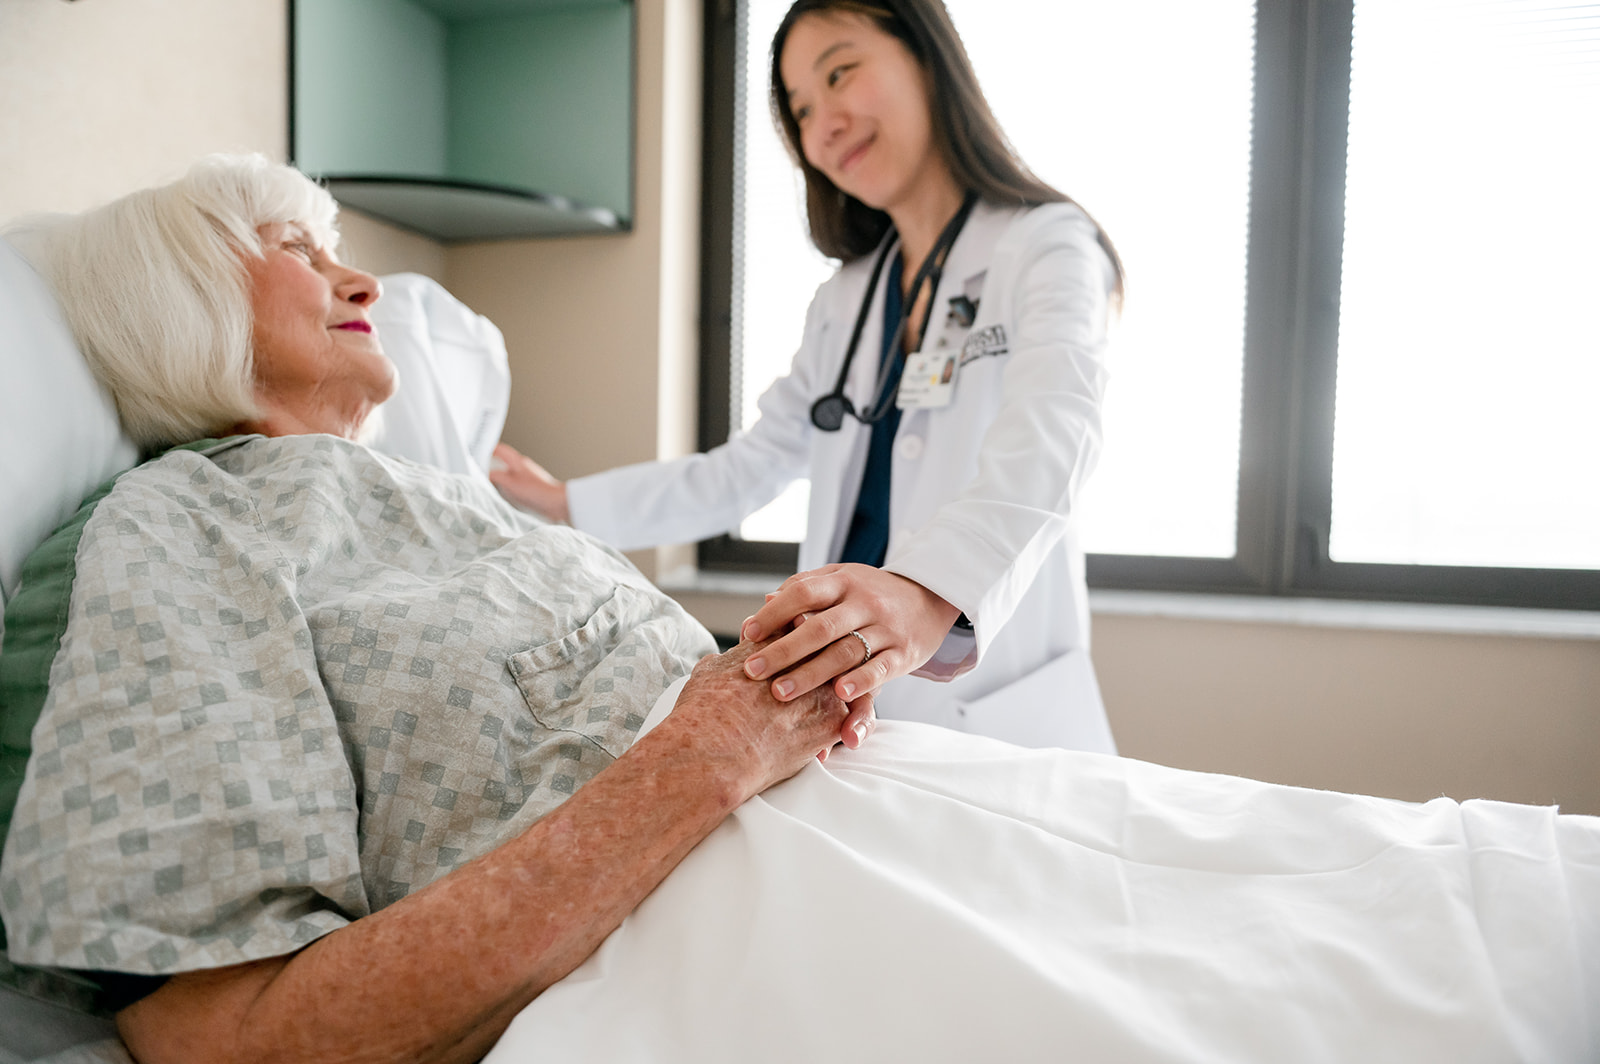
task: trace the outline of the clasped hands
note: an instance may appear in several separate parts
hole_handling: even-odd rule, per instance
[[[843,562],[789,577],[741,627],[742,642],[774,641],[755,650],[744,662],[745,674],[755,680],[770,680],[771,695],[779,701],[791,700],[832,681],[834,694],[851,704],[874,695],[888,681],[918,669],[936,652],[961,611],[946,600],[909,578],[871,566]],[[848,735],[842,736],[848,747],[858,746],[864,731],[852,743]],[[846,730],[855,724],[853,711]]]
[[[835,740],[851,750],[859,747],[875,728],[874,696],[884,683],[921,666],[939,648],[960,610],[911,579],[863,564],[835,564],[793,576],[768,597],[762,608],[742,624],[740,644],[724,655],[704,661],[695,671],[698,680],[727,683],[734,668],[742,681],[767,681],[767,693],[781,705],[820,695],[845,709]],[[818,760],[826,761],[833,740],[816,752]]]

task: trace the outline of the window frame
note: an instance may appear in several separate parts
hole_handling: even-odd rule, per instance
[[[1089,553],[1087,581],[1096,588],[1600,610],[1600,571],[1334,562],[1327,553],[1332,509],[1333,434],[1354,0],[1257,0],[1241,428],[1235,557],[1227,559]],[[735,164],[735,85],[739,63],[735,0],[706,0],[699,446],[705,451],[728,440],[732,419],[732,308]],[[723,534],[698,544],[698,565],[707,571],[794,572],[798,552],[794,544],[747,541]]]

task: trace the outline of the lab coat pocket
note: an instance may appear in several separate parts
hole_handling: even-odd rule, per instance
[[[1025,747],[1052,747],[1112,754],[1117,753],[1088,653],[1073,648],[1025,676],[980,698],[958,701],[957,706],[964,731],[993,737]]]
[[[631,745],[657,696],[681,673],[677,657],[662,642],[674,638],[651,597],[627,585],[618,585],[580,627],[557,639],[510,656],[506,663],[536,722],[547,729],[577,734],[615,758]]]

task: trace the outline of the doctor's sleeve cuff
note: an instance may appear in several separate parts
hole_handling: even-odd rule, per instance
[[[978,662],[978,656],[975,629],[954,627],[947,633],[943,642],[931,657],[910,675],[943,682],[954,679],[972,670]]]
[[[971,633],[953,629],[940,652],[954,651],[958,635],[971,641],[972,655],[953,676],[968,670],[980,660],[997,633],[1010,618],[1046,558],[1067,531],[1069,523],[1065,516],[1031,507],[989,502],[978,505],[958,501],[945,509],[926,526],[889,554],[883,568],[915,581],[964,612],[973,624]],[[1000,516],[1011,529],[1031,527],[1031,532],[1018,538],[986,535],[982,526]],[[973,520],[963,520],[961,510],[971,509]],[[997,507],[1009,514],[996,514]]]

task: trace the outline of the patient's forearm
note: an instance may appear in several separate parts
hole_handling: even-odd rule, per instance
[[[583,961],[680,860],[762,781],[754,782],[736,764],[709,759],[691,730],[662,726],[519,838],[384,910],[320,940],[292,957],[177,977],[118,1017],[125,1040],[142,1064],[223,1061],[474,1061],[483,1055],[521,1007]]]

